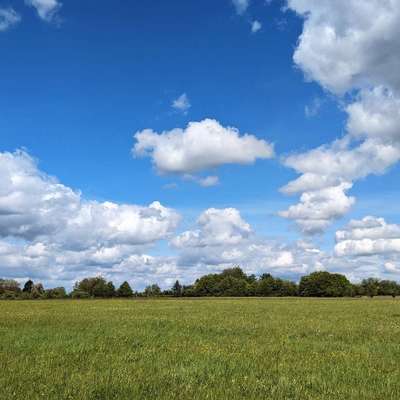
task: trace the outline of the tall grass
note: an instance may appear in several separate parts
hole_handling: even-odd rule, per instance
[[[353,299],[327,300],[305,299],[248,299],[125,300],[0,302],[0,399],[248,399],[400,399],[400,301],[385,299]]]

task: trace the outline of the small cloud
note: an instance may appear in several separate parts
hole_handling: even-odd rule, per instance
[[[259,21],[255,20],[251,23],[251,32],[254,33],[258,32],[262,27],[262,25]]]
[[[0,8],[0,32],[8,30],[10,28],[20,22],[21,18],[19,14],[12,8]]]
[[[386,271],[390,273],[394,273],[396,274],[400,273],[400,268],[395,265],[394,263],[390,262],[386,262],[384,265]]]
[[[199,179],[198,180],[197,182],[202,186],[204,187],[208,187],[215,186],[219,184],[219,180],[218,176],[207,176],[207,177]]]
[[[190,174],[186,174],[182,176],[184,180],[191,181],[196,183],[203,187],[210,187],[215,186],[219,184],[219,180],[218,176],[208,176],[203,178],[195,175]]]
[[[173,101],[172,106],[175,110],[182,112],[183,114],[187,114],[188,111],[191,107],[191,105],[188,97],[186,93],[183,93],[183,94]]]
[[[304,109],[306,117],[309,118],[315,117],[319,112],[323,103],[323,101],[321,98],[317,97],[312,100],[311,104],[305,106],[305,109]]]
[[[57,15],[58,12],[63,5],[57,0],[25,0],[26,4],[35,8],[39,17],[43,20],[47,22],[53,22],[58,20]]]
[[[250,2],[250,0],[232,0],[232,2],[235,8],[238,15],[243,15],[246,11],[249,6]]]

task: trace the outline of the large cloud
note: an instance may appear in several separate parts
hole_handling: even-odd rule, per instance
[[[309,77],[334,93],[343,93],[354,88],[363,88],[383,84],[396,90],[400,90],[400,77],[398,73],[400,69],[400,4],[398,0],[371,0],[367,1],[353,0],[288,0],[288,7],[304,17],[304,26],[294,57],[295,62]]]
[[[351,137],[357,139],[369,139],[373,140],[377,143],[384,143],[388,145],[393,145],[398,147],[400,144],[400,99],[391,90],[385,89],[382,85],[369,90],[362,90],[357,101],[347,106],[346,110],[348,115],[347,130]],[[398,57],[400,60],[400,53]]]
[[[288,210],[279,213],[283,217],[295,220],[300,228],[304,233],[311,234],[320,232],[327,228],[332,220],[339,218],[349,211],[354,202],[354,198],[346,195],[346,191],[351,188],[351,184],[344,182],[337,185],[315,190],[306,191],[302,193],[299,204],[290,206]]]
[[[382,278],[397,279],[400,272],[400,225],[387,223],[384,219],[371,216],[368,216],[360,220],[351,220],[345,228],[336,232],[336,243],[333,254],[330,259],[332,265],[337,265],[350,277],[354,279],[361,279],[367,277],[374,276]]]
[[[251,232],[250,224],[243,220],[238,210],[233,208],[221,209],[212,208],[203,212],[198,219],[197,223],[200,229],[185,232],[175,238],[172,242],[177,248],[186,247],[200,247],[222,245],[238,244],[249,236]]]
[[[300,203],[281,213],[282,216],[295,220],[302,230],[308,233],[316,233],[324,230],[332,220],[340,218],[348,212],[356,200],[352,197],[347,195],[348,190],[353,186],[353,182],[372,174],[383,174],[392,166],[400,160],[400,125],[399,110],[395,104],[400,104],[388,91],[378,88],[371,91],[362,93],[358,101],[348,106],[347,111],[349,116],[347,125],[348,135],[342,139],[309,151],[305,153],[288,156],[284,160],[284,164],[299,173],[300,177],[290,182],[281,189],[283,193],[291,195],[301,193]],[[319,229],[314,221],[324,219]]]
[[[393,224],[389,224],[382,218],[378,218],[369,216],[359,220],[352,220],[345,230],[338,231],[336,234],[336,242],[335,251],[338,256],[353,256],[374,255],[379,254],[388,255],[392,253],[400,253],[400,225]]]
[[[198,122],[192,122],[184,129],[178,128],[158,134],[150,129],[135,133],[136,142],[132,153],[137,156],[150,156],[158,172],[165,173],[189,174],[228,164],[252,164],[259,158],[264,159],[273,157],[274,153],[272,145],[249,134],[241,135],[237,129],[223,126],[217,121],[209,119]]]
[[[56,242],[66,247],[125,244],[134,245],[150,243],[168,236],[175,228],[179,220],[178,214],[174,211],[164,207],[160,203],[155,202],[146,207],[108,202],[85,201],[81,198],[81,194],[61,184],[55,179],[41,172],[32,158],[24,152],[0,153],[0,237],[17,237],[29,240],[40,240],[52,243]]]
[[[344,107],[348,117],[345,136],[341,139],[302,154],[292,155],[284,159],[284,164],[299,173],[300,177],[286,185],[282,190],[285,194],[300,194],[300,203],[280,213],[282,216],[295,220],[302,230],[308,233],[322,232],[333,220],[341,217],[349,211],[355,199],[346,194],[355,181],[371,174],[382,174],[400,160],[400,78],[398,72],[400,68],[400,2],[392,0],[361,2],[357,0],[341,0],[333,2],[326,0],[289,0],[287,6],[304,17],[304,25],[294,57],[296,63],[310,79],[315,80],[325,88],[336,94],[358,91],[355,100]]]
[[[146,207],[130,204],[122,204],[84,200],[80,194],[39,170],[35,161],[26,152],[18,151],[14,153],[0,153],[0,273],[9,276],[40,276],[48,279],[57,277],[74,279],[82,273],[88,274],[105,270],[111,271],[135,254],[140,257],[148,246],[160,240],[170,238],[181,218],[178,213],[155,202]]]
[[[320,251],[307,244],[302,243],[291,245],[264,239],[255,235],[250,225],[243,219],[238,210],[233,208],[221,209],[212,208],[204,211],[199,217],[193,230],[186,231],[174,238],[171,242],[174,247],[179,249],[180,253],[177,261],[179,265],[185,265],[206,271],[213,272],[236,265],[241,265],[249,273],[260,274],[266,272],[272,272],[276,274],[297,278],[299,274],[318,269],[318,259],[321,255]]]

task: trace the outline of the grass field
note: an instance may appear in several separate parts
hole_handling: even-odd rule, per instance
[[[327,300],[305,299],[187,299],[183,300],[128,300],[0,302],[0,399],[277,399],[400,399],[400,300],[379,299]]]

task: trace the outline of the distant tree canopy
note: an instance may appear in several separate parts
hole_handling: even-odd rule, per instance
[[[367,296],[372,297],[377,296],[379,292],[380,288],[380,282],[378,279],[374,278],[370,278],[363,280],[361,283],[361,293]]]
[[[44,296],[45,298],[50,299],[62,299],[67,297],[67,295],[66,291],[64,287],[57,287],[55,288],[46,290]]]
[[[14,280],[2,279],[0,279],[0,298],[7,299],[14,299],[19,297],[21,292],[20,286],[18,282]]]
[[[226,269],[219,274],[211,274],[204,276],[197,280],[193,286],[189,288],[188,295],[195,296],[292,296],[297,295],[297,285],[292,282],[274,278],[269,274],[262,275],[258,280],[254,275],[247,275],[238,267]]]
[[[256,284],[256,295],[261,296],[270,296],[279,297],[296,296],[298,293],[298,289],[297,285],[293,282],[280,279],[276,278],[269,274],[263,274],[260,278]]]
[[[127,281],[124,281],[118,289],[117,292],[117,296],[120,297],[132,297],[133,295],[133,291],[131,288],[131,287]]]
[[[43,285],[40,283],[36,283],[38,284],[34,284],[30,293],[32,297],[33,298],[37,299],[43,297],[43,296],[45,292]]]
[[[67,294],[65,288],[61,287],[46,290],[41,283],[35,283],[31,280],[26,281],[22,291],[19,283],[14,280],[0,279],[0,299],[61,299],[69,297],[74,299],[105,298],[117,297],[121,298],[142,297],[157,297],[161,296],[178,297],[201,297],[206,296],[225,297],[242,297],[249,296],[272,297],[287,297],[291,296],[314,297],[375,296],[400,296],[400,284],[394,281],[369,278],[358,284],[353,284],[343,275],[324,271],[314,272],[301,278],[299,285],[291,281],[273,277],[270,273],[266,273],[258,277],[246,274],[240,267],[232,267],[224,270],[220,273],[209,274],[201,277],[191,285],[182,285],[178,279],[170,289],[162,291],[158,284],[149,285],[141,292],[134,292],[128,282],[124,281],[116,291],[113,283],[100,276],[86,278],[76,282],[71,293]]]
[[[143,294],[147,297],[156,297],[161,295],[162,293],[162,292],[160,288],[157,284],[153,284],[146,287]]]
[[[385,295],[392,296],[393,298],[400,295],[400,286],[397,282],[388,280],[383,280],[379,282],[378,293],[378,295]]]
[[[107,298],[115,296],[115,288],[112,282],[108,282],[102,277],[94,277],[90,278],[86,278],[81,281],[77,282],[74,287],[72,294],[73,297],[81,298],[90,297],[94,297]]]
[[[178,279],[173,286],[171,290],[173,296],[176,297],[181,297],[183,294],[183,287],[180,283]]]
[[[306,297],[340,297],[352,295],[352,285],[344,275],[338,274],[334,274],[324,271],[315,272],[301,278],[299,286],[299,295]]]
[[[0,279],[0,293],[2,293],[5,291],[10,291],[19,292],[21,291],[20,286],[18,282],[14,280]]]

